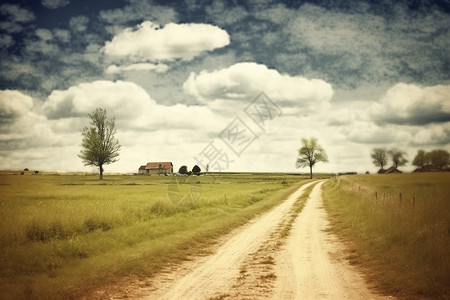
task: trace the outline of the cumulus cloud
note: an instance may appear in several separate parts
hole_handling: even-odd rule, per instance
[[[203,127],[207,124],[206,128],[216,128],[217,119],[206,106],[189,106],[182,104],[171,106],[160,105],[156,103],[144,89],[136,84],[131,82],[119,81],[106,81],[102,80],[85,83],[73,86],[66,90],[52,92],[43,106],[43,110],[49,119],[64,121],[59,123],[63,131],[78,130],[78,128],[71,128],[77,118],[85,118],[97,107],[102,107],[106,109],[108,113],[117,118],[117,123],[124,128],[139,130],[156,130],[163,128],[168,130],[176,128],[199,128]],[[73,119],[72,121],[66,119]]]
[[[32,111],[33,105],[33,99],[29,96],[22,93],[16,90],[2,90],[0,93],[0,148],[4,151],[16,151],[20,149],[30,148],[39,145],[52,145],[53,134],[46,121],[45,117],[39,115]],[[3,162],[9,163],[7,160]]]
[[[66,6],[71,2],[68,0],[42,0],[41,2],[44,7],[51,9],[55,9]]]
[[[159,24],[165,24],[177,21],[177,12],[172,8],[155,4],[147,0],[127,0],[128,4],[122,8],[100,11],[99,19],[110,24],[127,24],[131,22],[135,24],[143,20],[152,20]]]
[[[414,130],[413,139],[412,144],[417,146],[432,145],[450,145],[450,121],[445,123],[437,124],[430,124],[427,126],[420,127],[419,129]]]
[[[100,80],[88,83],[82,83],[76,86],[73,86],[66,90],[60,91],[53,91],[49,96],[43,107],[46,114],[50,119],[55,119],[77,117],[85,117],[97,107],[103,107],[109,110],[118,118],[132,118],[137,115],[143,110],[147,111],[149,107],[153,106],[155,103],[143,89],[134,83],[121,81],[112,82],[111,81]]]
[[[47,29],[39,28],[37,29],[36,29],[35,33],[40,39],[44,41],[48,41],[52,39],[53,37],[53,35],[51,31]]]
[[[216,0],[212,2],[211,6],[206,7],[205,10],[208,18],[212,20],[217,24],[222,25],[228,25],[235,24],[240,22],[248,16],[248,12],[241,6],[233,4],[229,6],[223,1]]]
[[[71,37],[70,31],[62,29],[54,29],[53,31],[53,35],[59,40],[64,43],[68,43],[70,41],[70,37]]]
[[[80,16],[72,17],[69,22],[70,27],[75,31],[79,32],[83,32],[86,31],[89,22],[89,18],[85,16],[81,15]]]
[[[198,74],[192,72],[184,85],[185,92],[196,97],[200,101],[204,103],[208,103],[212,101],[248,100],[253,98],[261,92],[265,92],[268,96],[279,103],[289,107],[298,107],[298,108],[329,101],[333,94],[332,86],[321,79],[309,79],[299,76],[292,76],[285,74],[280,74],[277,70],[267,68],[265,65],[253,63],[238,63],[224,69],[211,71],[202,71]]]
[[[399,124],[403,124],[420,125],[432,123],[440,123],[450,121],[450,85],[439,85],[428,87],[423,87],[412,84],[399,83],[389,89],[379,102],[371,105],[372,116],[378,121]]]
[[[228,33],[224,30],[212,25],[206,24],[180,24],[170,23],[162,28],[155,24],[149,21],[145,21],[134,30],[129,28],[118,34],[110,41],[106,43],[102,50],[106,55],[121,58],[127,58],[136,61],[156,61],[163,60],[170,61],[176,59],[190,60],[194,57],[208,51],[228,45],[230,41]]]
[[[8,21],[22,23],[27,23],[32,21],[35,20],[35,15],[30,11],[19,6],[20,5],[12,4],[2,4],[0,7],[0,14],[4,16]]]
[[[142,63],[138,63],[140,64],[135,64],[124,66],[110,65],[105,71],[106,74],[113,74],[125,72],[130,71],[153,71],[157,73],[163,73],[167,72],[168,68],[169,67],[165,64],[158,64]]]
[[[25,114],[30,110],[33,105],[33,101],[31,97],[25,95],[18,91],[14,90],[0,90],[0,124],[6,122],[8,123],[21,116]]]
[[[15,44],[15,42],[10,35],[0,35],[0,48],[8,48]]]

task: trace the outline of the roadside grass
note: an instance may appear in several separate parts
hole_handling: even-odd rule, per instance
[[[348,241],[349,251],[347,258],[351,264],[356,264],[366,269],[369,282],[383,293],[406,299],[421,299],[426,298],[449,299],[450,292],[450,173],[423,173],[419,174],[359,175],[351,176],[341,176],[336,181],[328,180],[324,186],[324,202],[332,221],[330,229]]]
[[[176,178],[160,176],[107,176],[103,182],[98,181],[96,176],[72,175],[51,175],[21,176],[0,174],[0,299],[32,298],[36,299],[77,298],[88,296],[103,286],[110,286],[128,277],[146,278],[170,264],[176,263],[196,255],[207,254],[208,247],[214,243],[215,239],[283,201],[287,196],[304,183],[309,182],[305,177],[279,174],[194,176]],[[193,192],[197,194],[195,201],[188,197],[183,200],[182,196]],[[168,189],[175,187],[175,197],[168,198]]]

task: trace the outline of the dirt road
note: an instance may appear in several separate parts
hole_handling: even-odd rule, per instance
[[[138,298],[149,299],[299,299],[374,299],[380,298],[368,290],[361,276],[342,259],[338,259],[333,254],[343,250],[343,246],[332,236],[324,232],[327,226],[326,213],[322,207],[321,188],[322,182],[305,184],[280,205],[268,213],[258,218],[237,231],[226,241],[219,246],[215,254],[187,263],[183,266],[155,278],[152,284],[153,290],[141,291]],[[316,184],[302,212],[296,218],[292,211],[293,205],[306,188],[312,184]]]
[[[322,206],[321,188],[322,182],[315,186],[306,205],[296,220],[284,247],[279,251],[276,261],[276,281],[272,299],[377,299],[390,298],[378,296],[368,289],[361,275],[342,258],[342,254],[345,250],[343,245],[338,241],[334,235],[325,232],[328,225],[326,213]]]

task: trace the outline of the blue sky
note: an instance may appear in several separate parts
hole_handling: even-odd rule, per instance
[[[0,168],[70,171],[89,171],[77,156],[81,140],[80,129],[88,123],[87,114],[100,105],[115,117],[122,150],[119,162],[106,167],[106,171],[135,172],[140,165],[150,161],[173,161],[176,169],[183,164],[192,167],[212,144],[219,150],[223,171],[295,171],[296,152],[302,137],[316,136],[329,155],[330,164],[317,166],[317,171],[376,171],[369,156],[373,147],[402,148],[411,162],[418,149],[450,149],[450,1],[196,1],[145,1],[139,0],[105,1],[43,0],[39,1],[6,1],[0,7]],[[245,111],[262,91],[279,110],[260,127]],[[230,124],[239,124],[248,135],[232,141],[246,148],[238,154],[223,137]]]

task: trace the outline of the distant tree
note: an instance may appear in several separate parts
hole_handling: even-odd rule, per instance
[[[307,139],[302,137],[302,147],[298,151],[298,157],[296,163],[297,168],[310,167],[310,177],[312,180],[312,167],[318,162],[324,162],[324,163],[328,162],[328,158],[326,153],[324,149],[317,143],[317,139],[313,138]]]
[[[450,164],[450,153],[445,150],[437,149],[439,150],[434,150],[427,153],[426,156],[429,161],[428,162],[439,169],[443,169],[449,166]]]
[[[386,165],[388,160],[387,151],[385,148],[374,148],[372,151],[371,155],[374,164],[382,169],[383,169],[385,165]]]
[[[390,150],[389,149],[388,154],[392,162],[394,167],[397,169],[398,167],[406,165],[406,163],[409,161],[404,157],[406,154],[406,152],[396,148],[394,148]]]
[[[179,172],[177,173],[182,174],[188,174],[187,166],[184,165],[179,168]]]
[[[192,170],[192,173],[195,175],[200,175],[201,169],[198,165],[195,165]]]
[[[413,160],[412,164],[417,167],[422,168],[429,163],[429,161],[428,163],[429,158],[424,150],[418,150],[418,152]]]
[[[86,166],[90,165],[99,167],[99,179],[103,181],[103,167],[104,165],[113,163],[117,161],[121,147],[118,140],[115,137],[116,132],[115,125],[115,118],[110,118],[108,119],[106,110],[101,108],[96,108],[89,116],[91,119],[91,126],[83,128],[81,133],[83,138],[81,145],[82,149],[79,155],[78,155]]]

